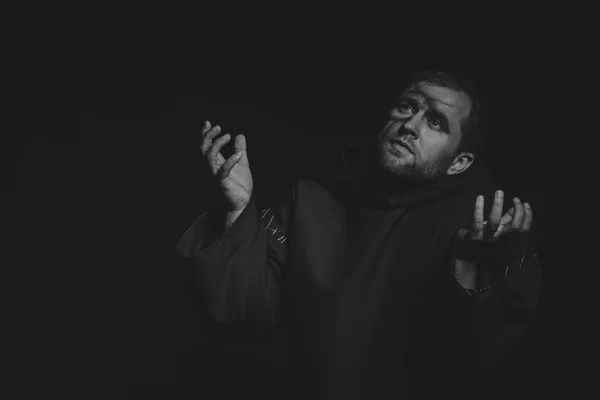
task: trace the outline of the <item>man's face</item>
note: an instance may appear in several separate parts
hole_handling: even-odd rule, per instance
[[[455,153],[461,138],[461,121],[468,116],[471,105],[470,99],[465,93],[420,81],[406,90],[389,113],[387,122],[377,139],[376,148],[376,163],[383,172],[413,183],[423,183],[435,180],[446,174],[448,169],[455,159]]]

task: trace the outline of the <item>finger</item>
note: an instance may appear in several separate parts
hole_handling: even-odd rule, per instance
[[[204,124],[202,130],[202,135],[206,134],[206,133],[211,127],[210,121],[206,120]]]
[[[528,202],[524,203],[524,212],[525,214],[523,224],[520,229],[519,231],[522,232],[529,231],[531,228],[533,217],[533,212]]]
[[[214,164],[213,169],[213,173],[217,173],[217,172],[226,161],[224,157],[221,153],[217,153],[216,160],[210,165]]]
[[[495,194],[494,201],[489,217],[489,221],[488,226],[492,233],[496,232],[500,223],[502,212],[504,197],[504,191],[498,190]]]
[[[500,226],[505,226],[511,222],[512,221],[515,210],[514,207],[511,207],[502,217],[500,221]]]
[[[207,157],[209,163],[213,168],[213,173],[216,173],[220,167],[225,161],[224,157],[220,154],[220,150],[230,139],[230,134],[226,134],[214,141],[208,152]]]
[[[242,154],[242,158],[243,162],[247,163],[248,162],[247,155],[247,150],[246,139],[244,135],[240,134],[236,136],[234,144],[235,149],[236,153],[239,152]]]
[[[221,148],[230,140],[230,135],[228,134],[224,134],[224,135],[220,137],[212,143],[212,145],[209,150],[207,156],[207,158],[212,159],[216,159],[217,157],[220,153]],[[223,158],[223,162],[225,161]]]
[[[243,155],[241,152],[239,152],[234,154],[224,163],[219,171],[220,179],[226,179],[229,175],[231,170],[235,164],[236,164],[242,159]]]
[[[206,156],[208,151],[210,148],[212,144],[212,140],[205,138],[204,138],[201,143],[200,149],[201,151],[202,156]]]
[[[476,200],[474,212],[473,225],[472,229],[476,237],[480,237],[483,235],[484,219],[483,215],[484,213],[484,196],[479,195]]]
[[[207,132],[203,134],[203,139],[201,145],[201,152],[203,156],[206,156],[207,152],[210,148],[213,142],[213,138],[217,136],[220,133],[221,129],[218,125],[214,127],[207,130]]]
[[[203,137],[211,139],[221,133],[221,129],[220,125],[217,125],[211,128],[209,123],[207,123],[209,124],[204,126],[208,129],[203,129]]]
[[[501,233],[507,225],[509,225],[513,218],[514,212],[514,207],[511,207],[502,217],[500,220],[499,226],[493,236],[496,237]]]
[[[523,205],[518,198],[515,197],[513,200],[515,211],[510,226],[513,230],[518,230],[522,227],[524,220],[524,209]]]

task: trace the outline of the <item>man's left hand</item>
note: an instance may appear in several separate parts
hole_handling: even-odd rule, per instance
[[[533,221],[533,213],[529,203],[523,203],[517,198],[513,198],[513,206],[502,216],[504,197],[503,191],[499,190],[495,193],[494,202],[488,220],[484,220],[484,197],[479,195],[476,200],[472,227],[460,229],[457,233],[456,238],[455,257],[463,261],[479,263],[505,263],[523,257],[530,238],[529,232]]]

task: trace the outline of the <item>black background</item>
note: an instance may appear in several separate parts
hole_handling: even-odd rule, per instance
[[[214,199],[199,153],[201,124],[207,119],[232,134],[245,133],[257,194],[262,202],[285,189],[296,177],[326,157],[339,157],[338,149],[360,135],[376,133],[381,116],[407,75],[428,67],[452,67],[475,81],[481,92],[491,135],[485,161],[508,199],[515,195],[532,204],[543,259],[544,198],[542,180],[545,168],[540,148],[543,132],[528,99],[538,98],[534,84],[539,66],[522,38],[489,39],[463,46],[441,39],[416,41],[417,45],[405,45],[412,35],[380,33],[370,29],[341,31],[334,29],[299,31],[284,36],[278,26],[251,36],[239,28],[230,40],[222,37],[233,26],[224,21],[222,27],[179,33],[173,38],[136,29],[106,38],[103,31],[71,50],[77,62],[78,91],[71,106],[64,108],[64,124],[27,138],[18,167],[18,182],[25,204],[31,210],[35,253],[40,266],[41,351],[38,364],[43,383],[67,393],[128,398],[222,391],[227,394],[271,385],[273,378],[259,368],[265,346],[245,343],[243,333],[210,327],[175,262],[174,247],[185,230]],[[523,370],[533,374],[543,363],[545,312],[543,294],[539,318],[522,359]],[[203,40],[180,42],[179,37],[192,32]]]

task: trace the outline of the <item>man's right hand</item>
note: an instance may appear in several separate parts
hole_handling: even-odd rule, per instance
[[[218,184],[227,203],[226,208],[228,213],[228,217],[227,225],[230,225],[241,213],[249,203],[253,187],[253,182],[247,155],[246,141],[244,135],[237,135],[235,139],[235,153],[226,160],[220,152],[221,149],[231,138],[230,134],[226,134],[213,141],[213,139],[221,133],[221,129],[218,125],[212,128],[209,121],[206,121],[202,130],[202,135],[201,152]]]

